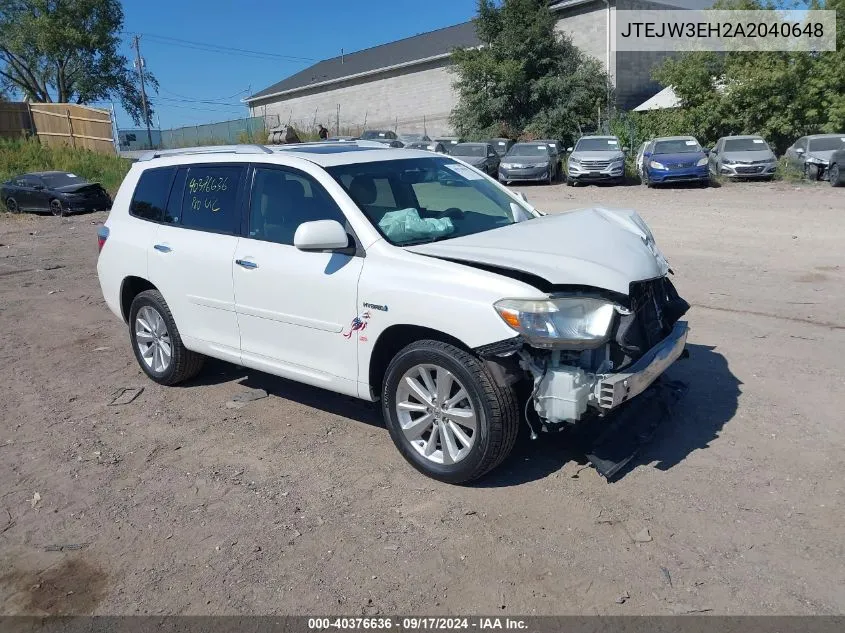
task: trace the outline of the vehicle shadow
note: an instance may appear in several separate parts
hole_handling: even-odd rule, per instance
[[[380,409],[378,404],[351,397],[251,369],[214,359],[209,359],[200,374],[195,378],[180,385],[187,388],[203,385],[212,385],[234,381],[246,389],[263,389],[271,396],[297,403],[372,426],[385,428]],[[385,434],[386,441],[390,441],[389,437]]]
[[[711,346],[688,344],[689,357],[679,361],[666,373],[669,379],[686,383],[686,393],[667,411],[655,406],[646,406],[629,412],[636,429],[621,428],[605,433],[611,419],[595,421],[596,429],[581,428],[576,432],[540,433],[536,440],[530,440],[527,426],[523,422],[517,444],[512,454],[501,466],[477,483],[477,487],[503,487],[519,485],[545,477],[559,470],[570,461],[580,465],[589,464],[588,452],[595,452],[595,442],[610,446],[613,455],[624,455],[630,459],[609,481],[617,482],[637,467],[652,464],[659,470],[668,470],[680,463],[694,451],[707,448],[736,413],[741,382],[730,370],[726,359]]]
[[[619,481],[637,467],[651,465],[660,470],[668,470],[680,463],[696,450],[706,449],[736,413],[741,382],[731,371],[725,358],[711,346],[688,344],[689,357],[676,362],[667,373],[668,379],[686,384],[686,393],[666,411],[652,402],[640,407],[638,401],[647,402],[646,393],[633,402],[625,427],[608,431],[613,419],[597,420],[572,431],[542,433],[534,415],[532,421],[538,437],[533,441],[522,413],[517,442],[510,456],[496,469],[472,485],[479,488],[493,488],[515,486],[547,477],[570,462],[585,466],[589,464],[588,454],[601,452],[595,450],[597,442],[610,447],[611,453],[631,459],[609,481]],[[200,375],[181,386],[211,385],[234,381],[247,389],[264,389],[270,395],[376,427],[385,428],[379,405],[217,360],[209,360]],[[391,442],[386,433],[383,440]]]

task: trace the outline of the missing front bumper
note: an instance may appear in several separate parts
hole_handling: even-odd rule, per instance
[[[625,372],[616,374],[607,375],[600,379],[596,387],[597,405],[604,410],[610,410],[643,392],[676,360],[681,356],[684,350],[689,328],[687,322],[679,321],[674,326],[670,335],[646,353]]]
[[[534,407],[541,419],[551,423],[576,422],[582,418],[589,408],[605,414],[645,391],[676,360],[683,354],[689,329],[686,322],[679,321],[675,323],[670,334],[654,346],[623,372],[611,374],[591,374],[576,366],[557,363],[542,370],[529,360],[526,365],[537,378],[533,395]]]

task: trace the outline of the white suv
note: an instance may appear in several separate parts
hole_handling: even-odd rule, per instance
[[[381,404],[389,433],[405,459],[425,474],[450,483],[468,482],[497,466],[513,448],[520,421],[553,429],[607,413],[646,389],[684,350],[688,326],[678,320],[688,308],[667,277],[668,266],[647,226],[635,212],[596,208],[546,216],[490,177],[453,157],[422,151],[388,149],[365,142],[278,147],[234,146],[153,153],[134,164],[117,194],[109,218],[99,232],[98,276],[108,307],[128,324],[132,348],[142,369],[153,381],[169,385],[192,378],[209,356]]]

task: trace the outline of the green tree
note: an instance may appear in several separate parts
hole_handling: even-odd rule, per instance
[[[581,53],[567,36],[555,31],[555,19],[548,7],[548,0],[505,0],[499,5],[493,0],[478,0],[478,13],[474,24],[482,45],[476,48],[458,49],[452,52],[454,83],[459,99],[450,119],[459,135],[472,139],[488,138],[497,136],[566,139],[577,135],[581,127],[594,122],[598,106],[603,109],[612,96],[611,84],[600,62]]]
[[[721,136],[736,134],[759,134],[765,137],[778,152],[782,152],[799,136],[821,132],[842,132],[845,128],[845,0],[828,0],[812,8],[837,9],[837,50],[832,52],[729,52],[722,54],[703,52],[686,53],[670,59],[655,71],[654,78],[665,86],[672,86],[682,107],[666,111],[642,113],[636,116],[641,135],[693,134],[704,144],[712,144]],[[753,9],[770,8],[766,3],[755,0],[742,0],[730,4],[732,8]]]
[[[21,93],[28,99],[37,102],[70,102],[82,104],[116,98],[138,125],[144,118],[141,95],[134,72],[127,59],[119,51],[119,35],[123,26],[123,13],[119,0],[0,0],[0,89]],[[145,74],[154,91],[158,84],[153,76]],[[148,107],[147,118],[151,115]]]

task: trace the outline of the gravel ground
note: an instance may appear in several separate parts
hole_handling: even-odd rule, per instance
[[[28,216],[0,216],[0,378],[0,613],[197,614],[655,614],[704,612],[722,614],[840,614],[845,612],[845,527],[843,501],[845,378],[845,192],[820,185],[744,183],[708,189],[678,188],[529,186],[522,188],[537,207],[554,212],[595,204],[640,209],[674,267],[677,289],[691,304],[690,358],[672,367],[671,376],[688,382],[690,391],[621,480],[607,484],[561,436],[521,441],[510,460],[475,487],[453,487],[426,479],[402,461],[372,405],[222,363],[211,362],[196,381],[169,389],[144,379],[130,351],[126,329],[103,305],[96,276],[96,227],[104,213],[63,219]],[[270,396],[230,409],[231,398],[251,387],[267,389]],[[144,388],[129,404],[109,406],[112,395],[122,388]]]

